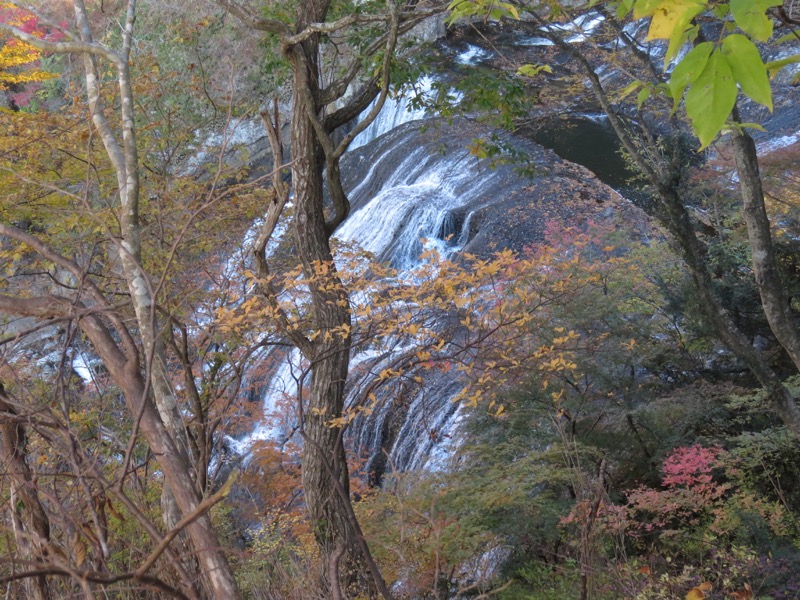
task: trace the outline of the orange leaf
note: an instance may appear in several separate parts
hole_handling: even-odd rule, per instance
[[[690,590],[686,595],[685,600],[702,600],[705,598],[705,594],[703,592],[699,587],[695,587]]]
[[[745,583],[743,591],[736,591],[729,594],[736,600],[752,600],[753,596],[752,589],[749,583]]]
[[[708,592],[712,590],[713,586],[710,582],[706,581],[701,583],[697,588],[703,592]]]
[[[648,576],[652,574],[650,567],[646,566],[643,566],[638,569],[638,573],[645,575],[649,575]]]

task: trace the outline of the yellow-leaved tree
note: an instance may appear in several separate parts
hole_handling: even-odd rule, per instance
[[[26,43],[12,37],[0,37],[0,91],[18,91],[19,87],[25,84],[44,81],[57,76],[41,68],[40,61],[43,55],[42,51]],[[24,13],[9,3],[0,2],[0,22],[13,26],[38,37],[45,37],[47,32],[42,28],[38,19],[28,13]],[[60,37],[58,31],[55,37]]]

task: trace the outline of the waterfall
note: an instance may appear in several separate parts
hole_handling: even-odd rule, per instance
[[[361,183],[349,193],[354,206],[360,206],[335,233],[340,240],[359,242],[362,247],[401,270],[413,267],[423,249],[423,240],[434,247],[445,257],[460,249],[461,232],[454,230],[453,210],[467,205],[493,187],[499,175],[497,171],[482,169],[477,160],[464,149],[445,154],[431,154],[429,147],[418,147],[410,151],[378,189],[374,190],[376,171],[384,161],[390,165],[405,153],[406,145],[401,143],[390,149],[378,159]]]
[[[425,108],[421,106],[414,106],[412,99],[414,95],[425,95],[431,92],[433,80],[429,77],[424,77],[415,85],[413,90],[407,90],[403,93],[388,96],[381,111],[372,123],[354,139],[350,146],[350,151],[354,150],[363,146],[403,124],[417,120],[423,119],[429,116]],[[374,107],[377,101],[373,101],[364,114],[368,114]]]
[[[260,441],[269,441],[281,445],[290,439],[297,427],[296,410],[295,404],[298,394],[300,381],[306,374],[306,365],[299,350],[295,348],[288,351],[280,346],[266,351],[260,362],[272,366],[266,385],[261,391],[262,399],[262,417],[250,433],[239,439],[227,438],[227,446],[247,461],[253,445]]]
[[[419,111],[406,111],[407,98],[392,99],[386,112],[356,139],[364,143],[342,158],[342,179],[351,201],[352,213],[334,234],[341,241],[354,243],[397,268],[401,280],[419,263],[419,255],[426,249],[434,248],[444,258],[469,246],[478,228],[487,222],[485,216],[478,220],[477,215],[495,209],[499,198],[512,195],[531,182],[515,174],[510,164],[491,168],[487,160],[478,160],[466,149],[475,136],[488,134],[472,123],[461,119],[445,125],[442,120],[428,119]],[[367,469],[380,475],[388,469],[443,469],[457,444],[459,424],[465,413],[452,400],[462,391],[463,383],[458,373],[422,372],[423,382],[415,389],[385,388],[370,417],[359,416],[350,427],[347,440],[355,449],[369,454]],[[263,394],[265,419],[251,434],[230,444],[244,455],[255,440],[271,440],[281,445],[295,428],[292,400],[296,401],[301,363],[300,351],[272,350],[263,361],[274,364]],[[352,406],[378,373],[409,348],[402,347],[403,340],[385,340],[383,347],[355,347],[351,361],[347,405]],[[545,163],[553,157],[531,146],[525,148]],[[497,208],[497,214],[504,214],[504,208]]]

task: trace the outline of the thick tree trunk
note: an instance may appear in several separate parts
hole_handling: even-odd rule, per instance
[[[771,329],[776,338],[789,355],[796,368],[800,371],[800,331],[792,314],[782,280],[776,264],[771,236],[771,228],[764,201],[764,196],[755,144],[751,136],[745,132],[734,129],[731,135],[734,153],[739,179],[745,219],[752,256],[752,264],[763,309]]]
[[[0,419],[0,462],[4,467],[4,471],[10,480],[10,508],[16,544],[20,559],[34,564],[43,559],[42,553],[50,538],[50,530],[49,519],[39,498],[26,457],[25,449],[27,438],[25,428],[21,421],[15,419],[17,412],[0,382],[0,412],[6,416]],[[33,600],[48,600],[52,597],[45,577],[41,576],[24,581],[26,595]]]
[[[344,390],[349,364],[350,335],[337,333],[350,331],[351,319],[349,299],[334,264],[326,229],[323,199],[323,178],[324,156],[307,111],[316,112],[316,107],[306,106],[314,95],[307,92],[309,81],[315,81],[317,44],[314,39],[301,46],[294,46],[290,52],[295,74],[294,101],[291,130],[293,159],[292,174],[295,196],[294,236],[298,255],[303,265],[304,275],[309,282],[315,328],[324,334],[316,338],[311,356],[306,357],[312,362],[311,388],[305,415],[304,431],[306,443],[303,460],[303,480],[305,499],[313,524],[316,538],[327,564],[336,557],[340,566],[340,578],[346,589],[354,586],[363,591],[371,586],[367,568],[354,530],[349,521],[349,476],[340,428],[331,426],[331,420],[341,416],[344,405]],[[334,332],[331,338],[326,332]]]

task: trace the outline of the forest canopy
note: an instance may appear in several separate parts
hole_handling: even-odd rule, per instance
[[[32,4],[0,0],[0,580],[7,598],[502,598],[723,598],[799,598],[800,358],[797,160],[800,120],[794,107],[800,48],[795,3],[777,0],[403,1],[73,0]],[[612,160],[612,175],[595,165],[598,157]]]

